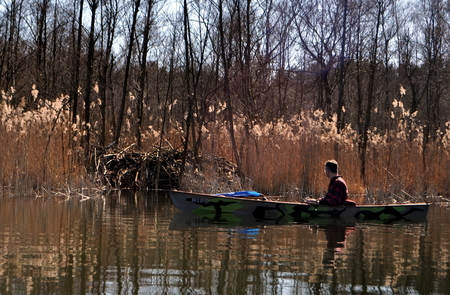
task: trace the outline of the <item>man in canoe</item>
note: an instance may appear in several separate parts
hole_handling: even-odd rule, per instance
[[[330,180],[328,191],[324,198],[319,200],[319,205],[323,205],[334,206],[342,205],[355,206],[356,204],[352,201],[348,200],[348,189],[347,185],[342,176],[338,175],[338,162],[334,160],[330,160],[325,163],[325,171],[326,175]]]

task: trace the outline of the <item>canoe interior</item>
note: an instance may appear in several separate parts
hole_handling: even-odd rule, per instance
[[[206,194],[194,193],[179,191],[171,191],[170,194],[172,201],[179,211],[186,212],[191,212],[198,215],[207,214],[212,214],[219,216],[225,213],[240,214],[250,214],[257,219],[271,219],[288,218],[294,221],[314,217],[327,217],[351,219],[398,219],[415,220],[420,221],[426,219],[429,208],[429,204],[425,203],[407,204],[363,205],[352,206],[337,206],[335,207],[302,203],[279,201],[274,201],[271,197],[267,200],[260,200],[248,198],[243,198],[229,197]]]

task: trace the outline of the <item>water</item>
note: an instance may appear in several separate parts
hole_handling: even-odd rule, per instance
[[[273,222],[260,222],[244,217],[232,217],[215,220],[178,213],[166,195],[124,192],[101,199],[59,198],[0,198],[0,294],[450,294],[450,215],[447,207],[432,206],[427,222],[396,222],[392,223],[370,222],[348,224],[333,220],[310,220],[303,223],[277,224]]]

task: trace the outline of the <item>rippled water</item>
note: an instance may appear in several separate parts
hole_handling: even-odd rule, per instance
[[[306,220],[302,223],[277,224],[273,222],[260,222],[244,216],[230,216],[216,220],[179,213],[165,194],[121,192],[107,197],[89,200],[57,198],[0,198],[0,294],[450,294],[450,218],[448,208],[433,206],[430,210],[427,222],[412,223],[403,221],[390,223],[366,222],[351,224],[326,219]]]

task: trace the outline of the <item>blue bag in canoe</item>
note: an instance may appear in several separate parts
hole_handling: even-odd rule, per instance
[[[220,196],[235,197],[256,197],[263,196],[262,194],[254,191],[237,191],[239,192],[234,192],[226,193],[216,194],[216,196]]]

